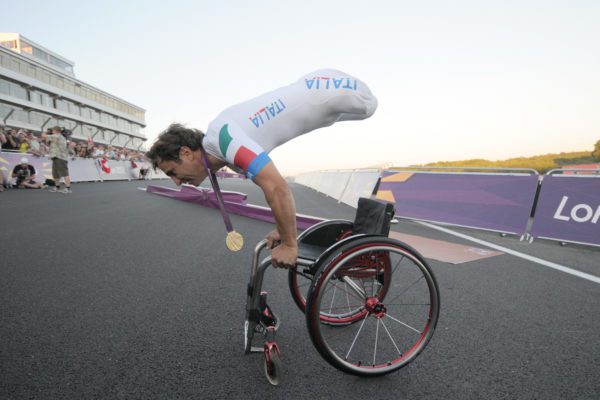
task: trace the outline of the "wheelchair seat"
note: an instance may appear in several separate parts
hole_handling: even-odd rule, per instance
[[[388,236],[392,219],[394,215],[394,204],[378,200],[366,198],[359,198],[358,205],[355,217],[354,222],[342,220],[325,221],[310,228],[301,234],[298,240],[298,252],[299,264],[305,265],[312,265],[318,258],[322,254],[345,234],[350,231],[351,233],[346,236],[361,235],[371,235]]]
[[[314,263],[319,256],[324,253],[328,246],[321,246],[300,242],[298,248],[298,258],[299,258],[311,263]]]

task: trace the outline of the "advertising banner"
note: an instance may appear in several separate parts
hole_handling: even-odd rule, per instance
[[[538,183],[538,176],[533,174],[465,173],[456,173],[418,172],[410,171],[402,172],[386,171],[383,176],[377,194],[378,198],[396,203],[396,216],[404,218],[438,222],[521,235],[525,233],[533,204]]]
[[[586,175],[548,175],[544,177],[538,201],[531,233],[532,237],[552,239],[585,244],[600,245],[600,176]]]

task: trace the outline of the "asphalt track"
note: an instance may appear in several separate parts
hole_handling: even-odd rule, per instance
[[[234,226],[245,235],[246,247],[239,253],[229,253],[225,247],[223,222],[218,211],[138,191],[146,182],[77,183],[71,196],[39,191],[13,190],[0,193],[0,399],[371,399],[600,399],[600,285],[511,255],[503,255],[456,265],[431,260],[442,294],[441,317],[432,341],[414,363],[391,375],[371,380],[343,374],[322,360],[310,342],[303,317],[291,300],[284,270],[268,270],[264,286],[270,293],[270,303],[283,321],[278,337],[287,373],[281,387],[271,387],[263,376],[261,356],[244,354],[242,330],[246,289],[253,247],[273,226],[233,215]],[[462,229],[463,233],[600,277],[600,250],[581,246],[560,246],[553,242],[539,241],[529,244],[491,233]],[[326,218],[353,218],[354,210],[307,188],[292,184],[299,212]],[[473,245],[469,242],[414,223],[402,221],[395,230],[435,239]],[[252,203],[264,205],[264,199],[250,181],[222,180],[223,189],[247,192]],[[169,185],[165,180],[154,184]]]

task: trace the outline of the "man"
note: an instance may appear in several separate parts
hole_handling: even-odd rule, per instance
[[[36,157],[42,156],[41,155],[41,149],[40,144],[36,136],[32,135],[34,134],[30,132],[28,134],[29,145],[29,149],[30,153]]]
[[[319,128],[329,126],[338,121],[366,119],[374,113],[377,107],[377,100],[363,82],[343,72],[335,70],[319,70],[301,77],[298,81],[227,109],[220,114],[210,123],[206,135],[197,129],[188,129],[181,125],[174,124],[161,134],[146,155],[155,168],[160,168],[178,185],[184,183],[198,185],[206,178],[207,172],[203,166],[201,146],[205,149],[211,171],[216,171],[225,166],[243,172],[261,188],[276,220],[276,229],[267,235],[268,247],[272,249],[272,264],[277,267],[294,267],[298,252],[296,238],[296,211],[293,197],[285,181],[267,154],[276,147],[294,138]]]
[[[19,149],[19,142],[18,142],[16,130],[12,129],[9,129],[6,133],[5,137],[6,141],[2,146],[4,150],[13,150],[15,151]]]
[[[56,186],[50,187],[49,192],[58,192],[66,194],[72,193],[71,189],[71,185],[68,168],[68,161],[67,142],[65,138],[61,133],[61,127],[56,126],[51,129],[51,134],[43,133],[42,138],[48,142],[49,146],[49,151],[48,155],[52,160],[52,174]],[[65,188],[60,191],[60,182],[61,178],[64,178]]]
[[[14,168],[12,172],[12,177],[16,179],[15,186],[18,188],[38,189],[42,188],[42,183],[35,181],[36,177],[36,171],[33,165],[29,164],[27,158],[23,157],[20,164],[17,164]]]
[[[29,138],[27,134],[28,132],[22,129],[21,128],[18,132],[17,136],[19,143],[19,152],[24,154],[29,152],[30,145]]]

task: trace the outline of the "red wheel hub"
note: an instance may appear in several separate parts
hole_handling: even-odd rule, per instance
[[[378,319],[384,317],[387,311],[387,310],[383,303],[381,303],[377,297],[369,297],[366,302],[365,306],[369,313]]]

